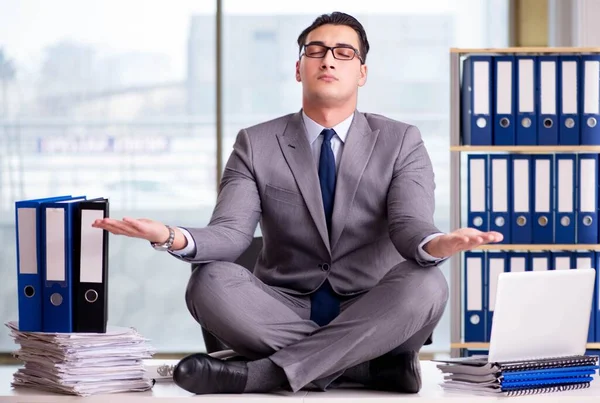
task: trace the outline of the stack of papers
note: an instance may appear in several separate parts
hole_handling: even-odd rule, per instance
[[[13,355],[24,362],[24,366],[15,372],[12,387],[27,387],[54,392],[85,396],[100,394],[149,390],[154,383],[144,369],[143,360],[150,358],[155,352],[145,339],[134,328],[129,328],[109,326],[106,333],[58,333],[24,332],[19,331],[17,322],[7,322],[7,326],[11,331],[11,335],[20,347]]]

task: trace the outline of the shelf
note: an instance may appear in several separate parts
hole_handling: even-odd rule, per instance
[[[600,48],[590,47],[511,47],[507,48],[451,48],[449,53],[464,54],[470,53],[471,54],[479,53],[477,54],[490,54],[495,53],[499,54],[510,53],[567,53],[565,54],[574,53],[600,53]]]
[[[600,152],[600,146],[584,145],[580,145],[576,146],[451,146],[449,150],[457,152],[517,152],[538,153],[561,152]]]
[[[469,342],[467,343],[451,343],[450,347],[453,348],[457,348],[478,349],[489,349],[489,343],[473,342]],[[587,343],[587,349],[600,349],[600,343]]]
[[[517,250],[540,251],[546,251],[550,250],[554,251],[569,250],[567,251],[588,250],[600,251],[600,244],[501,244],[497,243],[495,244],[486,244],[475,248],[475,250],[500,250],[513,251]]]

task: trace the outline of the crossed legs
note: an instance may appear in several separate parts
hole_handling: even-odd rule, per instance
[[[293,391],[297,391],[311,382],[324,389],[347,369],[386,354],[396,354],[406,351],[418,351],[441,319],[448,297],[448,287],[444,277],[438,267],[422,267],[411,261],[405,261],[392,268],[372,290],[342,303],[340,315],[329,324],[321,328],[310,320],[310,297],[289,295],[265,284],[241,266],[227,262],[213,262],[197,268],[191,276],[186,293],[188,308],[197,321],[239,353],[250,359],[268,358],[284,371]]]

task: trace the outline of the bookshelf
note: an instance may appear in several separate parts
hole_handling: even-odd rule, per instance
[[[449,52],[450,62],[450,128],[450,220],[451,232],[463,226],[461,191],[461,156],[466,153],[525,153],[529,154],[546,153],[577,153],[581,152],[600,153],[600,146],[579,145],[567,146],[545,146],[541,145],[527,146],[479,146],[463,145],[460,128],[461,116],[461,68],[462,58],[471,55],[506,55],[511,54],[518,55],[565,55],[600,54],[600,48],[590,47],[511,47],[507,48],[451,48]],[[451,350],[451,357],[460,357],[465,349],[489,349],[489,343],[463,343],[463,293],[463,253],[453,255],[449,260],[450,268],[450,314],[451,326],[450,330]],[[535,244],[519,245],[502,244],[500,245],[484,245],[474,250],[533,251],[575,251],[579,250],[594,251],[600,251],[600,244]],[[588,343],[587,349],[600,349],[600,343]]]

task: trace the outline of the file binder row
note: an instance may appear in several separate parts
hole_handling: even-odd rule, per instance
[[[93,221],[109,216],[109,199],[101,198],[87,200],[85,196],[73,197],[69,195],[50,198],[18,201],[15,204],[19,325],[19,331],[50,332],[90,332],[105,333],[107,320],[108,237],[107,231],[92,227]]]
[[[461,120],[463,145],[600,145],[600,54],[572,55],[539,55],[518,54],[496,56],[474,55],[467,57],[463,62],[461,90]]]
[[[490,155],[478,154],[471,154],[467,156],[468,168],[468,207],[468,226],[485,231],[499,231],[504,237],[502,244],[598,244],[600,240],[598,216],[599,159],[598,154],[494,154]]]
[[[464,325],[464,342],[489,342],[494,311],[498,277],[501,272],[512,272],[579,269],[588,268],[596,269],[596,280],[588,333],[588,342],[600,342],[600,305],[598,289],[599,283],[598,272],[600,268],[600,252],[585,251],[519,252],[489,251],[469,251],[464,254]]]

